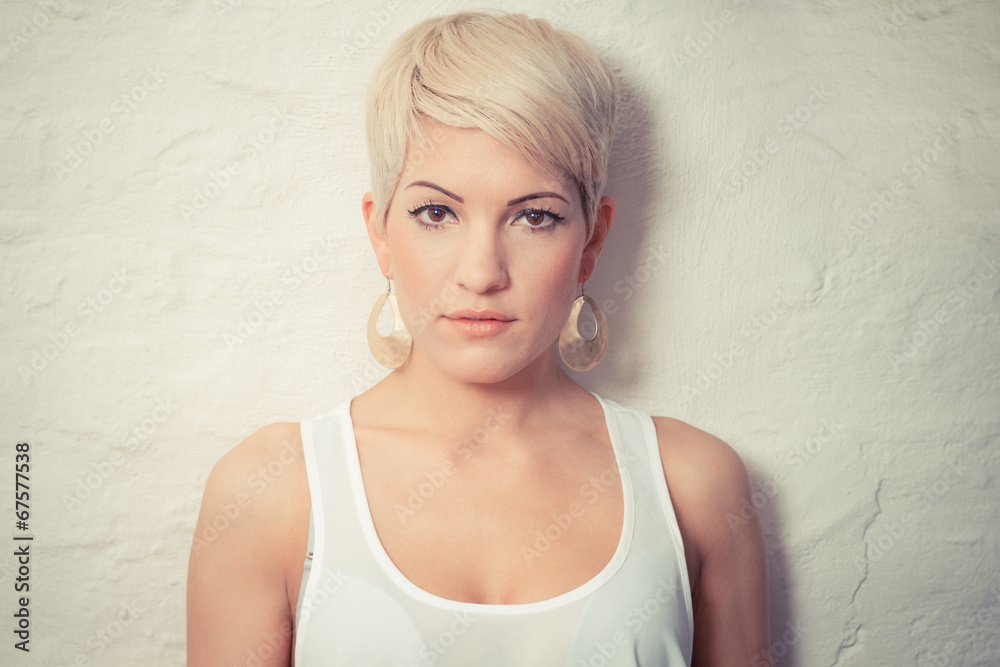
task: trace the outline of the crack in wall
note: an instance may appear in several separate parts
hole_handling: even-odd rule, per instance
[[[864,569],[851,597],[850,605],[852,610],[849,623],[855,622],[858,612],[856,604],[856,599],[862,587],[866,582],[869,576],[870,560],[866,538],[869,532],[883,511],[881,505],[879,497],[885,480],[880,479],[874,493],[875,511],[864,527],[861,540],[865,550]],[[857,644],[859,635],[863,624],[858,623],[849,636],[844,638],[838,647],[833,661],[829,667],[837,667],[844,656],[844,652]]]

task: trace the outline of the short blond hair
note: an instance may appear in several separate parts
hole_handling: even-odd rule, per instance
[[[619,98],[618,85],[611,71],[581,37],[553,28],[547,21],[518,14],[474,11],[427,19],[408,30],[392,44],[370,81],[366,104],[366,130],[373,196],[378,216],[378,231],[382,234],[391,199],[401,177],[409,141],[427,145],[419,122],[425,118],[456,127],[479,128],[507,146],[530,164],[556,178],[569,177],[578,188],[589,237],[593,227],[598,202],[607,179],[607,167]]]

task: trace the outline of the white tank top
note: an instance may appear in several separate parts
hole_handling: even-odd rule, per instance
[[[295,663],[297,667],[366,666],[435,667],[537,667],[688,666],[691,658],[693,618],[690,589],[680,532],[666,485],[653,421],[647,413],[595,395],[603,408],[622,483],[624,510],[622,533],[614,556],[596,576],[577,588],[552,598],[525,604],[480,604],[449,600],[427,592],[409,581],[393,564],[378,539],[365,494],[348,400],[333,410],[300,423],[311,499],[310,542],[296,614]],[[545,531],[553,538],[560,529],[555,520]]]

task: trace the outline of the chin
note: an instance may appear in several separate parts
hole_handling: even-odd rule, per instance
[[[538,359],[540,355],[533,357],[527,354],[519,354],[508,351],[503,353],[491,350],[468,350],[461,354],[455,354],[454,350],[442,350],[443,356],[436,358],[429,356],[429,361],[447,374],[463,382],[481,384],[488,384],[501,382],[510,378],[525,369]]]

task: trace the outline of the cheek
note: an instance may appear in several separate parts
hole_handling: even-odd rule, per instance
[[[524,289],[532,296],[538,310],[542,312],[541,318],[560,327],[568,314],[573,301],[579,294],[580,288],[577,282],[580,256],[574,249],[550,248],[548,252],[525,258],[519,273]]]
[[[412,233],[402,221],[393,219],[391,211],[387,227],[387,242],[395,291],[402,293],[408,293],[421,284],[421,271],[426,265],[426,249],[420,247]]]
[[[576,288],[580,261],[580,253],[577,248],[554,245],[542,252],[536,253],[524,260],[524,271],[535,275],[534,282],[540,289],[556,290],[565,289],[571,292]]]
[[[397,236],[392,246],[393,292],[396,294],[402,316],[412,333],[420,333],[432,319],[444,313],[448,304],[454,301],[455,295],[445,264],[425,248]]]

